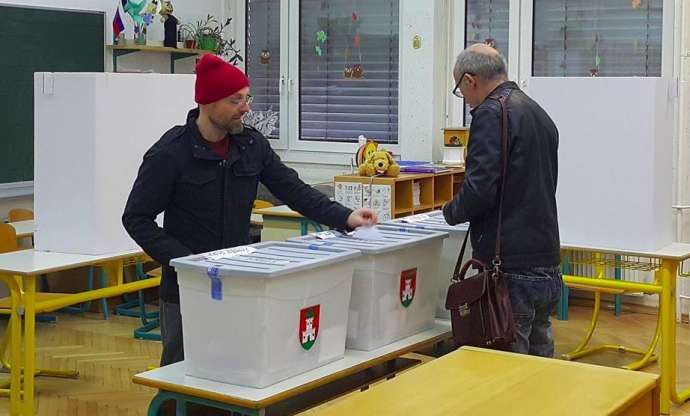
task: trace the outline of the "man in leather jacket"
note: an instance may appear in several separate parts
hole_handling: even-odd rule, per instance
[[[490,266],[495,256],[500,184],[506,180],[502,215],[501,250],[502,269],[507,280],[517,332],[513,350],[521,353],[552,357],[554,346],[549,314],[561,297],[560,247],[556,200],[556,191],[558,167],[558,130],[548,114],[513,82],[508,81],[505,62],[496,50],[486,45],[478,44],[469,47],[458,56],[453,73],[456,83],[453,94],[464,98],[471,108],[472,118],[464,184],[455,198],[443,208],[444,216],[450,225],[470,221],[473,257]],[[502,162],[502,113],[498,97],[506,97],[508,128],[508,161],[506,178],[501,178]]]

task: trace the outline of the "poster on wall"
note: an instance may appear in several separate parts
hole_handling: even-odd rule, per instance
[[[365,185],[363,188],[363,206],[372,208],[378,215],[380,222],[388,221],[392,219],[391,189],[391,185]]]
[[[351,209],[362,208],[362,183],[346,182],[337,182],[335,185],[335,201]]]

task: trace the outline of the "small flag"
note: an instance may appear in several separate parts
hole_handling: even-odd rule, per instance
[[[120,33],[122,33],[125,29],[125,27],[120,15],[119,11],[119,7],[116,11],[113,21],[112,25],[113,27],[113,34],[114,38],[119,38]]]

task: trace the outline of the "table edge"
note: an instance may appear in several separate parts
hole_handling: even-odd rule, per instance
[[[437,342],[450,338],[452,332],[448,331],[410,345],[340,371],[331,374],[258,401],[247,400],[237,397],[186,386],[141,377],[137,374],[133,376],[132,382],[138,384],[174,393],[186,394],[190,396],[202,398],[228,404],[254,409],[262,409],[281,401],[292,397],[368,368]]]

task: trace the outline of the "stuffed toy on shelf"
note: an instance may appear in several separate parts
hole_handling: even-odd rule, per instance
[[[389,152],[384,150],[378,150],[371,152],[365,162],[358,167],[358,174],[361,176],[378,176],[397,177],[400,172],[400,167]]]

